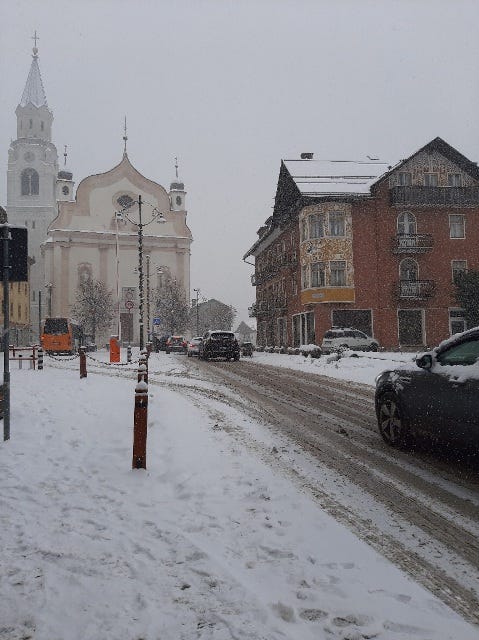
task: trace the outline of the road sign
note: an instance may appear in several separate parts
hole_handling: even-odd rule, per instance
[[[155,326],[159,326],[161,323],[161,319],[158,317],[154,317],[153,320],[153,325]]]
[[[8,262],[10,267],[9,272],[9,281],[28,281],[28,264],[27,260],[28,256],[27,245],[27,229],[23,228],[9,227],[10,237],[8,251],[9,255]],[[3,241],[0,234],[0,267],[3,267]]]
[[[125,307],[129,310],[133,309],[134,307],[134,302],[130,300],[127,300],[125,303]]]

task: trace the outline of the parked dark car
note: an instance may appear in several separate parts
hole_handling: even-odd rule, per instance
[[[243,342],[241,346],[241,355],[244,356],[251,357],[253,356],[254,346],[252,342]]]
[[[170,336],[167,341],[165,350],[168,355],[171,352],[178,352],[186,354],[187,350],[187,343],[186,339],[182,336],[178,336]]]
[[[205,360],[217,358],[226,358],[227,361],[232,359],[236,361],[240,359],[240,348],[234,333],[230,331],[214,330],[210,330],[205,333],[199,348],[199,358]]]
[[[416,359],[417,368],[399,368],[382,372],[376,379],[375,402],[379,431],[386,443],[396,448],[406,448],[412,444],[414,435],[421,433],[431,436],[436,440],[447,443],[459,443],[477,448],[479,441],[479,326],[460,334],[456,334],[431,351],[419,355]]]
[[[153,336],[152,341],[152,346],[154,351],[157,352],[162,351],[166,351],[166,346],[169,336],[166,335],[158,337],[159,336]]]

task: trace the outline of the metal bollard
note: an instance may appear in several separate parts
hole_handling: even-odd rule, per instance
[[[36,356],[32,355],[30,357],[29,355],[30,365],[29,369],[35,369],[35,357]]]
[[[153,346],[151,341],[146,343],[146,349],[148,358],[150,357],[152,350],[152,346]]]
[[[86,350],[83,346],[79,348],[80,371],[80,378],[85,378],[87,377],[86,356]]]
[[[23,362],[22,360],[23,356],[22,354],[18,354],[19,368],[20,369],[22,369]]]
[[[38,349],[38,364],[37,366],[38,370],[43,370],[43,350],[40,346]]]
[[[147,420],[148,398],[148,386],[146,382],[141,381],[136,384],[135,391],[134,422],[132,469],[146,469],[146,454],[147,432]]]
[[[127,362],[130,363],[131,363],[132,359],[132,356],[131,347],[128,343],[127,350]]]

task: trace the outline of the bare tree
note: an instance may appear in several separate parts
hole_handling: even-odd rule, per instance
[[[103,282],[89,279],[80,284],[76,292],[75,302],[72,307],[72,314],[82,329],[84,335],[90,335],[93,343],[96,343],[96,335],[110,329],[112,321],[115,316],[115,304],[112,291],[107,289]]]
[[[154,291],[154,303],[156,314],[160,319],[160,325],[162,331],[171,335],[184,332],[188,325],[188,307],[184,290],[174,279],[169,279],[165,284]]]

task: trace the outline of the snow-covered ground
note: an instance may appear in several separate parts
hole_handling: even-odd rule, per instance
[[[80,381],[77,362],[61,364],[47,359],[44,372],[12,369],[11,441],[0,443],[1,484],[0,499],[0,640],[190,640],[198,638],[217,640],[304,640],[377,638],[383,640],[477,640],[479,632],[329,516],[286,477],[229,436],[214,413],[182,394],[182,386],[191,385],[183,355],[152,354],[150,369],[175,382],[175,386],[149,384],[148,470],[131,470],[135,369],[118,368],[119,377],[111,377],[112,368],[89,365],[88,377]],[[344,358],[338,361],[255,353],[253,362],[286,366],[372,384],[376,374],[394,361],[410,362],[412,354],[374,354],[373,358]],[[227,417],[230,424],[261,436],[265,428],[231,408]],[[214,394],[214,384],[203,380],[201,384]],[[107,359],[107,353],[98,353],[96,359]]]

